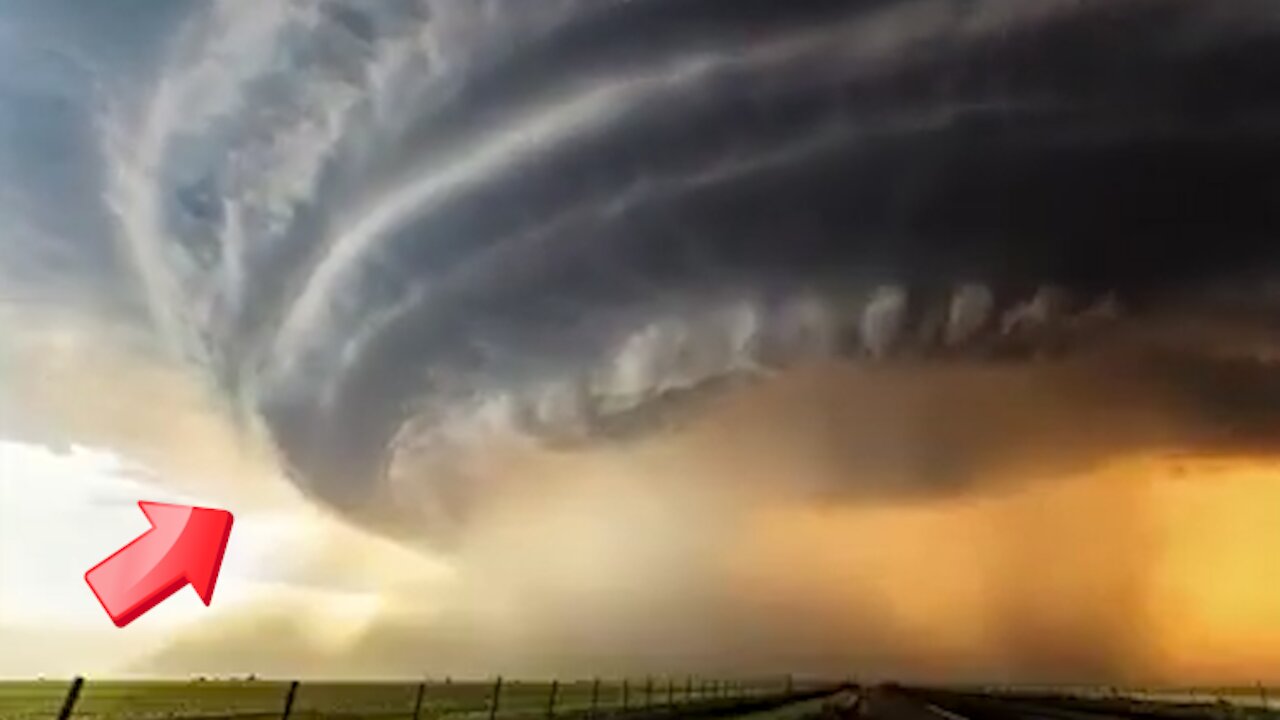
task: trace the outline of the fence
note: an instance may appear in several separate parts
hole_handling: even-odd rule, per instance
[[[836,691],[836,683],[794,682],[789,678],[766,681],[719,680],[668,676],[637,679],[534,682],[498,679],[480,682],[359,683],[252,680],[196,680],[185,682],[70,681],[0,682],[0,720],[303,720],[369,718],[400,720],[531,718],[640,718],[652,716],[729,715],[738,710],[763,709]]]

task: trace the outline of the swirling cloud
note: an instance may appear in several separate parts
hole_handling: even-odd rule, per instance
[[[0,288],[29,312],[33,296],[126,331],[84,334],[86,348],[138,342],[159,377],[200,378],[307,495],[384,534],[457,549],[515,493],[559,493],[556,472],[613,473],[609,458],[685,453],[688,465],[660,465],[684,492],[761,493],[770,502],[954,498],[1094,469],[1134,455],[1274,455],[1280,448],[1278,230],[1280,19],[1266,1],[877,0],[386,1],[313,0],[269,5],[228,0],[172,10],[181,20],[116,56],[103,69],[59,45],[2,50],[42,58],[39,82],[0,75],[0,94],[51,108],[45,128],[28,114],[0,115],[24,139],[37,129],[74,137],[72,172],[17,142],[6,176],[69,192],[65,203],[31,201],[49,194],[0,183],[0,202],[25,222],[0,244]]]

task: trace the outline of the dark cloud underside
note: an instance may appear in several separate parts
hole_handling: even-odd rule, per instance
[[[435,491],[456,514],[472,492],[467,459],[492,440],[572,452],[639,441],[696,416],[732,388],[807,362],[971,363],[984,368],[1085,357],[1093,377],[1135,377],[1136,396],[1190,425],[1182,440],[1196,449],[1271,445],[1274,385],[1280,114],[1271,70],[1280,64],[1279,19],[1268,2],[789,1],[739,1],[350,3],[253,12],[229,3],[193,11],[160,70],[128,92],[109,86],[102,155],[105,204],[116,214],[123,249],[161,334],[206,368],[248,417],[263,420],[300,486],[353,514],[415,527]]]

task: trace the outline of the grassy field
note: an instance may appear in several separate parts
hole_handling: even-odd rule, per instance
[[[1011,686],[957,686],[961,690],[996,693],[1067,696],[1089,699],[1121,698],[1126,700],[1168,704],[1225,704],[1233,706],[1280,709],[1280,687],[1259,685],[1243,686],[1163,687],[1132,687],[1055,685],[1015,685]]]
[[[168,720],[181,718],[255,720],[281,718],[291,683],[267,680],[222,680],[179,682],[89,681],[84,685],[72,716],[77,720]],[[602,711],[649,708],[659,711],[692,704],[724,703],[785,693],[784,680],[716,687],[687,679],[667,679],[619,681],[582,681],[557,684],[554,707],[556,716],[584,716],[596,694],[596,706]],[[321,718],[379,718],[383,720],[412,720],[419,691],[418,683],[303,682],[295,692],[290,720],[317,720]],[[488,718],[495,684],[486,682],[428,682],[423,687],[422,718]],[[31,682],[0,682],[0,720],[55,720],[68,692],[70,681],[47,680]],[[549,682],[504,681],[500,689],[498,716],[505,718],[546,717],[550,706],[552,686]]]

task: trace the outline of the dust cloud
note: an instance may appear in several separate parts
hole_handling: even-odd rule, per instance
[[[1003,368],[952,365],[910,369],[813,366],[726,395],[692,423],[640,443],[563,453],[516,442],[495,446],[471,468],[489,484],[455,548],[441,554],[457,572],[446,582],[389,584],[376,615],[334,641],[316,642],[342,620],[265,606],[241,608],[235,618],[196,629],[132,671],[151,673],[183,669],[287,675],[483,677],[498,673],[536,677],[663,673],[758,674],[794,671],[878,679],[1007,682],[1245,682],[1280,653],[1280,632],[1266,609],[1280,598],[1280,584],[1265,579],[1280,491],[1280,461],[1195,447],[1206,435],[1200,422],[1177,415],[1177,402],[1124,376],[1116,364],[1084,362]],[[951,450],[922,462],[919,452]]]

